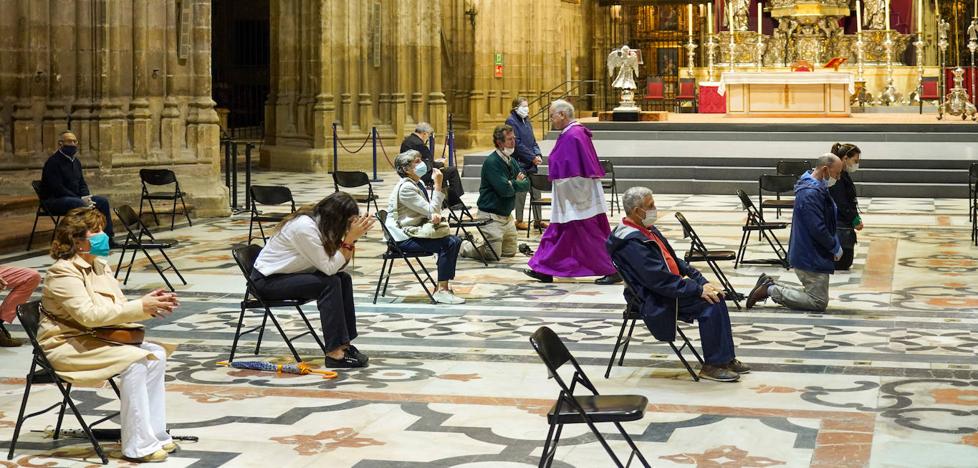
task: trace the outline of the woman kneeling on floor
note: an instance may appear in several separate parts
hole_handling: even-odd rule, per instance
[[[94,329],[102,327],[139,328],[134,322],[169,316],[178,305],[175,294],[156,290],[136,300],[127,301],[105,258],[109,253],[109,238],[103,231],[105,220],[102,214],[94,208],[75,208],[62,218],[56,229],[50,254],[57,261],[48,269],[44,282],[42,305],[43,312],[39,326],[38,341],[50,363],[61,378],[73,384],[100,383],[118,374],[120,382],[122,454],[126,459],[138,462],[160,462],[178,448],[166,431],[164,376],[167,356],[174,350],[172,346],[146,342],[136,345],[123,344],[98,338]]]
[[[366,366],[369,359],[350,342],[357,337],[352,280],[349,274],[342,271],[352,258],[357,240],[373,226],[374,218],[359,215],[359,209],[355,200],[347,193],[335,192],[314,205],[302,208],[288,216],[278,225],[277,231],[268,241],[258,257],[251,276],[258,293],[266,300],[311,299],[317,300],[326,352],[325,365],[332,368],[353,368]]]

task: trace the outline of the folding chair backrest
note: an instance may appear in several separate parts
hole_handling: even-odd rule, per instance
[[[683,229],[683,238],[689,238],[691,242],[691,251],[705,255],[708,253],[704,245],[689,223],[681,212],[676,212],[675,215],[679,221]],[[688,252],[686,257],[688,257],[690,252]]]
[[[759,186],[760,190],[770,192],[780,193],[793,192],[795,183],[797,181],[797,177],[790,175],[778,175],[762,174],[759,179]]]
[[[41,181],[39,180],[33,180],[31,183],[32,188],[39,200],[42,198],[41,195]]]
[[[804,174],[807,171],[811,169],[811,162],[807,160],[780,160],[776,166],[777,175],[790,175],[797,178]]]
[[[531,335],[530,340],[531,344],[552,375],[557,375],[557,369],[558,369],[572,359],[572,357],[569,351],[557,335],[548,327],[545,326],[540,328]]]
[[[547,175],[535,174],[529,174],[530,181],[533,188],[544,192],[552,192],[552,183]]]
[[[741,200],[743,209],[748,212],[748,221],[759,220],[763,220],[759,212],[747,193],[743,189],[738,189],[737,192],[738,196]]]
[[[332,175],[334,182],[334,189],[339,192],[339,187],[352,188],[371,185],[369,177],[365,172],[359,171],[334,171]]]
[[[969,178],[972,179],[978,179],[978,163],[971,163],[969,167]]]
[[[132,231],[132,230],[139,231],[141,227],[138,214],[128,205],[120,205],[114,209],[119,219],[126,229]]]
[[[176,175],[172,170],[166,169],[141,169],[139,173],[142,182],[149,185],[165,185],[177,183]]]
[[[375,215],[382,229],[383,234],[388,243],[388,247],[394,249],[392,250],[398,251],[396,244],[391,233],[386,225],[386,221],[389,213],[385,210],[378,210]]]
[[[610,160],[599,160],[600,165],[606,174],[606,177],[611,177],[613,180],[615,177],[614,163]]]
[[[256,203],[264,205],[279,205],[287,202],[291,202],[294,210],[295,204],[292,193],[288,187],[284,186],[270,186],[254,185],[250,187],[251,193],[251,199]]]
[[[36,300],[19,305],[16,310],[16,314],[21,324],[29,338],[33,343],[36,343],[37,332],[39,327],[40,317],[40,301]]]

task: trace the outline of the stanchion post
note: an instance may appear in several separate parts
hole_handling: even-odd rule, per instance
[[[228,138],[223,141],[224,147],[224,158],[225,180],[225,184],[230,191],[231,187],[231,157],[230,148],[231,142]]]
[[[428,145],[431,153],[434,158],[435,150],[435,136],[433,131],[432,133],[429,137]]]
[[[371,131],[373,150],[372,157],[373,175],[372,182],[382,182],[382,180],[378,178],[377,167],[377,153],[378,135],[377,128],[374,126]]]
[[[245,204],[243,208],[245,210],[250,209],[251,205],[250,193],[251,181],[252,150],[256,144],[248,142],[250,143],[246,143],[245,156]]]
[[[454,137],[453,118],[453,114],[450,113],[448,116],[448,166],[455,166],[455,144]]]
[[[238,210],[237,197],[237,180],[238,176],[237,171],[237,141],[231,141],[231,158],[229,168],[229,170],[233,171],[231,177],[231,206],[233,210]]]
[[[338,144],[337,127],[337,123],[333,121],[332,126],[332,132],[333,154],[333,166],[332,170],[333,172],[337,171],[338,159]]]

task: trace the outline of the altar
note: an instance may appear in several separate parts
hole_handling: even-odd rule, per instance
[[[727,115],[742,117],[850,117],[850,98],[856,89],[852,73],[831,72],[745,72],[723,73],[717,92],[725,97]]]

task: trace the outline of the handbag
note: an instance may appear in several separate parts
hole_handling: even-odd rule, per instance
[[[127,345],[138,345],[142,344],[145,338],[145,329],[142,327],[131,328],[125,327],[98,327],[91,330],[95,338],[113,343]]]
[[[411,226],[401,227],[404,233],[411,237],[418,238],[440,239],[448,236],[452,233],[449,224],[443,221],[437,224],[435,224],[429,221],[419,226]]]

